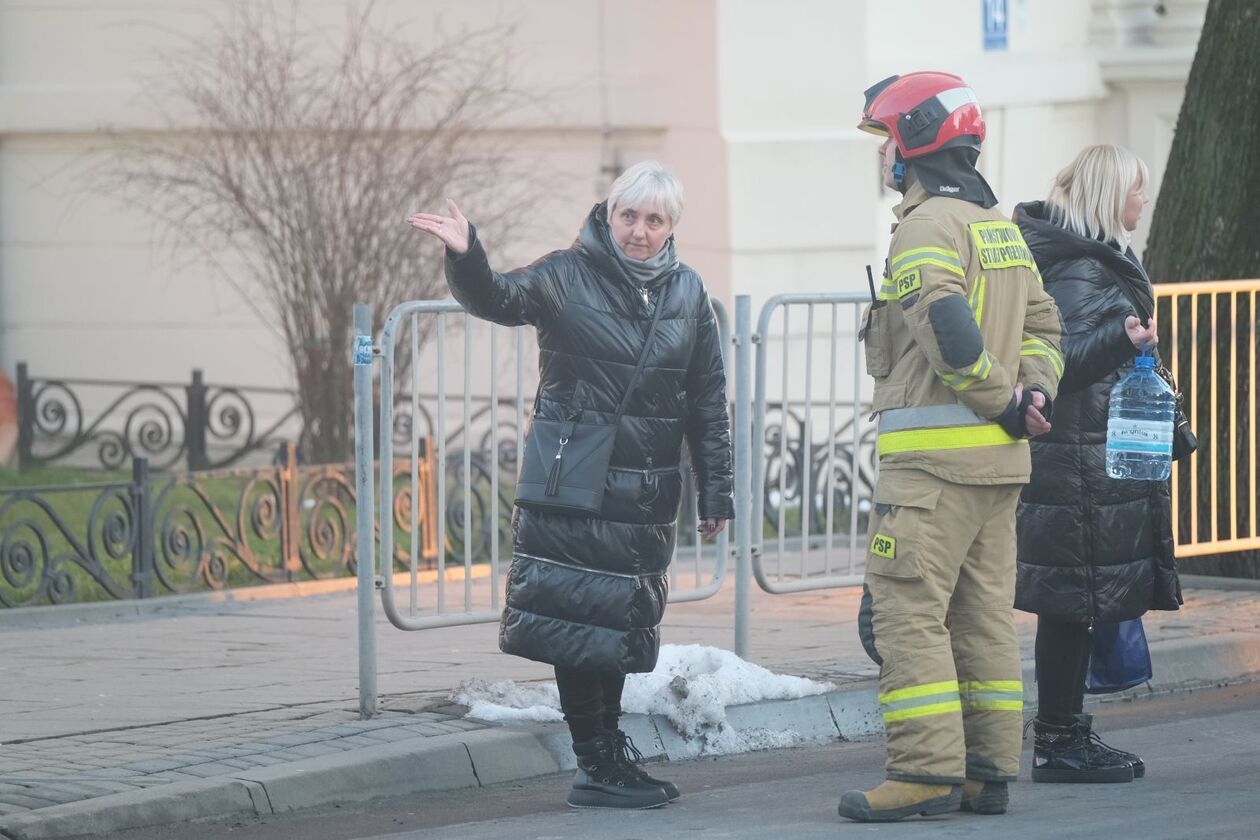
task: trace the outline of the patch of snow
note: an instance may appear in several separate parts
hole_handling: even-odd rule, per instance
[[[628,675],[622,701],[624,712],[665,716],[698,755],[716,755],[787,747],[804,740],[795,732],[758,729],[738,730],[727,722],[726,707],[768,700],[787,700],[823,694],[835,687],[831,684],[772,672],[718,648],[695,645],[663,645],[654,672]],[[520,686],[510,681],[492,682],[473,680],[461,685],[452,699],[470,708],[468,716],[497,722],[562,720],[558,692],[553,681]]]
[[[558,689],[554,682],[548,682],[520,685],[512,681],[500,681],[492,682],[480,679],[473,679],[463,683],[452,696],[453,702],[470,707],[466,717],[495,722],[516,722],[523,721],[546,722],[564,720],[560,708]]]

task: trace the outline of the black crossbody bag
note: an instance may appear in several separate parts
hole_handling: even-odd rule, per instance
[[[600,513],[609,467],[619,423],[639,382],[665,306],[665,294],[662,290],[635,370],[611,422],[585,421],[581,407],[571,406],[568,417],[562,421],[533,417],[527,436],[523,463],[514,500],[518,506],[571,516],[587,516]]]
[[[1178,387],[1173,374],[1161,361],[1156,368],[1156,372],[1168,385],[1174,394],[1175,402],[1172,458],[1179,461],[1187,457],[1197,449],[1198,442],[1184,409],[1184,398]],[[1134,308],[1136,315],[1144,326],[1148,325],[1153,313],[1148,312],[1143,302],[1123,277],[1119,277],[1118,286]]]

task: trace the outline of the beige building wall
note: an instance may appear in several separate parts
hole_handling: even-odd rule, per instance
[[[1148,160],[1159,182],[1206,0],[1166,1],[1161,17],[1150,3],[1124,0],[1010,0],[1009,47],[992,53],[982,49],[980,0],[642,0],[630,5],[598,0],[381,0],[377,12],[391,29],[422,47],[438,33],[493,23],[510,24],[519,82],[547,103],[495,127],[510,136],[522,163],[556,173],[544,212],[536,211],[529,237],[506,248],[483,230],[495,263],[510,266],[571,242],[588,208],[604,193],[612,170],[651,155],[677,170],[686,185],[687,211],[678,233],[682,258],[700,270],[716,295],[749,293],[757,306],[775,292],[865,289],[864,264],[882,264],[895,196],[880,186],[875,164],[876,139],[855,130],[863,88],[889,74],[931,67],[961,73],[979,93],[991,128],[981,164],[1009,212],[1018,201],[1043,197],[1052,175],[1085,143],[1109,140],[1130,145]],[[174,33],[197,34],[225,13],[229,0],[68,0],[55,3],[0,2],[0,367],[27,360],[36,374],[181,381],[192,367],[203,367],[210,381],[262,385],[289,384],[283,348],[256,293],[243,296],[214,268],[163,247],[160,232],[143,213],[85,189],[78,162],[103,140],[103,128],[142,132],[157,127],[137,97],[143,79],[161,71],[160,52],[174,45]],[[342,19],[343,0],[299,0],[302,14],[333,27]]]
[[[138,96],[144,79],[161,72],[160,52],[174,48],[179,36],[204,32],[226,13],[230,0],[68,0],[58,4],[0,3],[0,364],[8,370],[24,359],[36,375],[183,381],[192,367],[202,367],[210,381],[259,386],[290,382],[280,337],[268,326],[264,299],[255,292],[242,296],[221,273],[192,256],[165,248],[162,232],[143,212],[86,189],[81,165],[84,154],[102,144],[104,130],[141,131],[160,127]],[[389,0],[376,4],[383,24],[422,47],[444,32],[494,25],[512,26],[519,86],[546,104],[493,128],[510,133],[519,164],[553,174],[549,191],[530,212],[529,237],[506,248],[483,230],[493,260],[507,268],[572,242],[590,206],[604,195],[610,179],[604,168],[656,156],[678,171],[687,186],[687,215],[679,233],[682,255],[726,295],[725,166],[714,95],[715,49],[712,3],[645,0],[631,7],[602,0],[466,0],[458,4]],[[336,27],[346,6],[341,0],[300,0],[299,9],[309,20]],[[417,208],[399,208],[399,222]],[[477,207],[464,208],[475,221]]]

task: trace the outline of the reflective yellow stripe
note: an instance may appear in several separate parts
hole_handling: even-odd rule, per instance
[[[963,706],[966,711],[1006,711],[1023,712],[1023,685],[1021,680],[1004,680],[982,681],[972,680],[960,682],[960,692]]]
[[[877,451],[880,456],[907,452],[962,449],[1027,443],[1025,440],[1013,438],[999,426],[994,424],[980,426],[950,427],[899,431],[879,434],[877,440]]]
[[[1014,700],[1010,701],[998,700],[987,700],[981,701],[972,700],[968,701],[964,701],[965,708],[970,711],[1004,711],[1023,712],[1023,704],[1022,700]]]
[[[934,247],[921,247],[907,250],[893,257],[890,263],[890,274],[895,278],[907,270],[919,264],[926,262],[944,267],[958,274],[963,276],[963,264],[958,253],[952,250]]]
[[[961,392],[967,390],[979,380],[973,378],[951,374],[946,374],[941,377],[943,382],[950,388],[955,391]]]
[[[946,385],[956,391],[964,391],[977,383],[987,379],[992,369],[993,360],[986,350],[977,361],[968,374],[942,373],[938,375]]]
[[[982,325],[982,316],[984,303],[986,280],[985,275],[981,274],[973,287],[969,301],[972,309],[977,326]]]
[[[1063,356],[1050,345],[1037,339],[1029,339],[1024,341],[1021,347],[1020,356],[1043,356],[1049,359],[1057,374],[1062,377],[1064,367]]]
[[[878,699],[879,703],[884,704],[894,703],[903,700],[918,698],[948,692],[958,693],[960,687],[957,680],[949,680],[934,683],[918,685],[879,694]]]
[[[909,708],[883,714],[883,720],[888,723],[917,718],[953,713],[962,711],[961,701],[956,700]]]
[[[959,683],[959,691],[964,692],[990,691],[1017,692],[1022,693],[1024,689],[1022,681],[1018,680],[997,680],[995,681],[963,681]]]
[[[948,713],[961,712],[962,708],[958,681],[950,680],[902,688],[880,694],[878,698],[885,723]]]
[[[927,256],[922,256],[914,258],[900,267],[894,274],[894,278],[898,277],[912,269],[924,265],[934,265],[945,269],[961,277],[965,276],[963,269],[957,264],[944,259]]]

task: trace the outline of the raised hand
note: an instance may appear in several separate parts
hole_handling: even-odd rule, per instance
[[[466,254],[469,248],[469,223],[452,199],[446,199],[450,216],[422,213],[417,213],[408,218],[408,222],[414,227],[431,235],[443,242],[446,247],[456,254]]]

